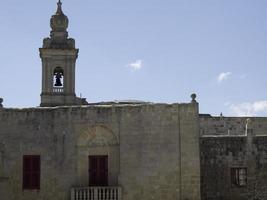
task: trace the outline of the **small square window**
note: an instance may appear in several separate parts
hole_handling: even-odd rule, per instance
[[[231,182],[233,186],[243,187],[247,185],[247,168],[231,168]]]

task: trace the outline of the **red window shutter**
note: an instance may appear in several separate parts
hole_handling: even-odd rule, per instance
[[[89,156],[89,179],[90,181],[89,186],[96,186],[97,184],[97,157],[95,156]]]
[[[108,184],[108,160],[107,156],[103,156],[99,159],[98,163],[99,161],[98,165],[99,163],[99,170],[98,168],[99,172],[98,176],[99,180],[99,185],[102,186],[107,186]]]
[[[38,155],[27,155],[23,156],[23,189],[40,189],[40,156]]]
[[[108,184],[108,156],[89,156],[89,186],[107,186]]]

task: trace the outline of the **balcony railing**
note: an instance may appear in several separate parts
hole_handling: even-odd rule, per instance
[[[83,188],[72,188],[71,191],[71,200],[122,200],[121,193],[121,188],[119,187],[87,187]]]
[[[53,93],[64,93],[64,88],[54,87],[53,89]]]

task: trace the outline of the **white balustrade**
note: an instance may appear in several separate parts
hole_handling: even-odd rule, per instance
[[[121,200],[121,188],[119,187],[86,187],[84,188],[72,188],[71,191],[71,200]]]
[[[64,93],[64,88],[60,88],[54,87],[53,89],[53,93]]]

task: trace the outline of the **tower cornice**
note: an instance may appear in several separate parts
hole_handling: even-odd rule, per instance
[[[67,57],[72,56],[75,58],[77,58],[78,57],[79,49],[51,49],[43,48],[39,48],[40,56],[42,58],[54,56],[60,57],[63,56],[61,57],[69,56]]]

